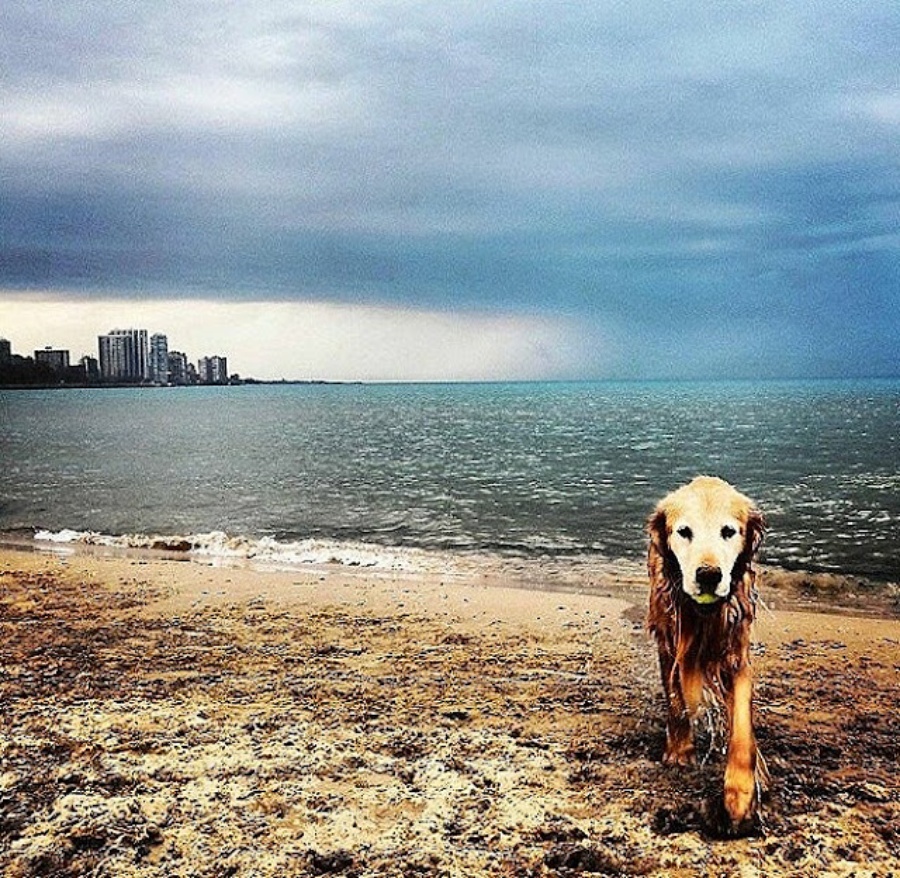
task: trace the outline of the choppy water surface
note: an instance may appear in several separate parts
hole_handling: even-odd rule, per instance
[[[900,573],[895,544],[900,515],[900,382],[861,382],[292,386],[131,390],[0,391],[0,529],[39,528],[121,534],[199,534],[220,531],[252,541],[267,538],[294,545],[313,539],[382,545],[540,553],[589,551],[610,558],[640,558],[644,550],[643,521],[659,496],[698,473],[720,474],[760,502],[771,524],[764,557],[770,563],[896,578]]]

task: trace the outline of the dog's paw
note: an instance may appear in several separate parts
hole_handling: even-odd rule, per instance
[[[756,812],[757,804],[755,785],[749,792],[743,789],[725,789],[723,798],[725,810],[730,818],[733,826],[739,826],[752,818]]]
[[[733,832],[738,833],[752,823],[756,817],[758,809],[758,789],[755,772],[734,771],[726,770],[723,798],[723,810]]]
[[[755,796],[750,807],[746,809],[743,816],[736,818],[733,811],[729,808],[727,792],[724,795],[720,794],[706,803],[703,814],[706,831],[711,837],[721,839],[730,839],[748,837],[759,837],[765,834],[762,820]],[[730,807],[734,808],[733,800]]]
[[[668,765],[685,766],[691,766],[696,765],[697,761],[696,752],[693,744],[689,742],[676,745],[668,744],[663,756],[663,763]]]

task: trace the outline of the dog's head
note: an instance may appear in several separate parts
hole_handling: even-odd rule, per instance
[[[751,500],[721,479],[701,476],[662,499],[647,523],[653,552],[657,550],[673,580],[680,580],[680,588],[698,604],[710,606],[729,596],[734,585],[739,582],[757,550],[765,530],[764,518]]]

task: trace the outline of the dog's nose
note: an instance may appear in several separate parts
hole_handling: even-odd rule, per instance
[[[713,594],[722,579],[722,572],[718,567],[710,566],[701,566],[696,570],[695,579],[700,588],[702,593]]]

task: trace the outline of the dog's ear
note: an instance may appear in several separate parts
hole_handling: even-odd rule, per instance
[[[647,520],[645,528],[650,540],[650,547],[653,548],[662,555],[666,554],[667,548],[667,534],[666,513],[663,508],[657,507]]]
[[[649,577],[653,586],[661,585],[665,582],[666,574],[666,557],[668,553],[667,528],[666,511],[658,506],[648,519],[646,525],[646,531],[649,537],[648,552],[647,560]]]
[[[763,513],[754,507],[750,511],[747,519],[745,539],[745,552],[750,559],[756,555],[765,535],[767,525]]]
[[[749,623],[753,620],[755,613],[755,590],[756,574],[753,563],[766,531],[766,523],[763,514],[756,508],[751,506],[747,516],[743,549],[734,568],[735,582],[738,586],[736,590],[736,595],[742,611],[744,619]]]

